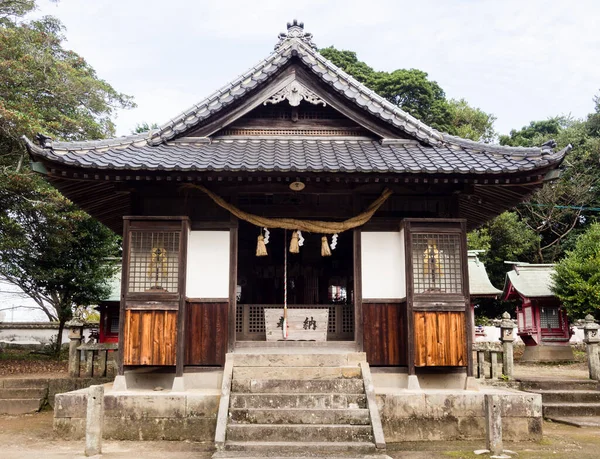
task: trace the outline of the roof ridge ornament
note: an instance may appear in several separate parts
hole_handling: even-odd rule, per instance
[[[279,42],[275,46],[275,51],[279,51],[282,46],[289,40],[296,38],[302,41],[313,49],[317,50],[317,46],[312,41],[313,35],[304,31],[304,23],[300,22],[296,19],[293,19],[293,21],[287,23],[287,33],[283,33],[283,32],[278,35]]]
[[[287,99],[292,107],[297,107],[303,99],[304,100],[314,105],[322,104],[324,107],[328,104],[315,93],[296,80],[294,80],[264,101],[263,105],[272,104],[277,104]]]

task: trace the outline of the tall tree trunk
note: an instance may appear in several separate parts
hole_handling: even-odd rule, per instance
[[[62,346],[62,341],[63,333],[66,321],[66,319],[64,318],[60,318],[59,321],[59,325],[57,337],[56,346],[54,352],[56,359],[59,360]]]

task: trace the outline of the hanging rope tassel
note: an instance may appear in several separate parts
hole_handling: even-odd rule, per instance
[[[263,235],[262,234],[258,236],[256,254],[257,257],[266,256],[268,255]]]
[[[321,254],[323,257],[327,256],[331,256],[331,251],[328,244],[327,238],[326,236],[322,236],[322,243],[321,250]]]
[[[295,253],[295,254],[299,253],[299,240],[298,231],[293,231],[289,249],[290,254],[291,253]]]

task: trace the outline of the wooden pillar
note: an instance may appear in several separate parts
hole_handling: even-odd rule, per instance
[[[362,275],[361,266],[362,262],[361,253],[361,231],[358,227],[353,230],[353,249],[354,255],[353,259],[354,267],[354,307],[355,339],[359,351],[363,351],[364,347],[363,315],[362,310]]]
[[[130,244],[129,237],[130,220],[126,219],[125,218],[123,228],[123,248],[122,261],[121,292],[120,305],[119,326],[118,349],[117,376],[124,376],[124,335],[126,315],[126,299],[128,274],[129,260],[129,248]]]
[[[176,377],[182,377],[185,363],[185,339],[186,317],[186,285],[187,263],[187,250],[190,228],[190,223],[188,219],[182,220],[182,229],[180,239],[180,264],[178,273],[179,279],[178,278],[180,296],[177,322],[176,367]]]

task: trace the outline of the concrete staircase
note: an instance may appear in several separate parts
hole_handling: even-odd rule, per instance
[[[35,380],[21,379],[2,379],[0,382],[0,414],[11,415],[19,415],[33,413],[39,411],[47,399],[48,391],[47,384]]]
[[[541,394],[544,418],[554,421],[582,427],[587,426],[600,427],[600,386],[598,382],[591,380],[554,380],[528,379],[520,381],[522,390],[535,393]]]
[[[226,436],[222,451],[215,453],[216,458],[261,456],[352,455],[371,454],[385,447],[378,411],[373,417],[372,410],[376,409],[369,369],[363,353],[309,354],[304,350],[302,354],[230,354],[229,358],[233,359],[231,386],[227,417]]]

